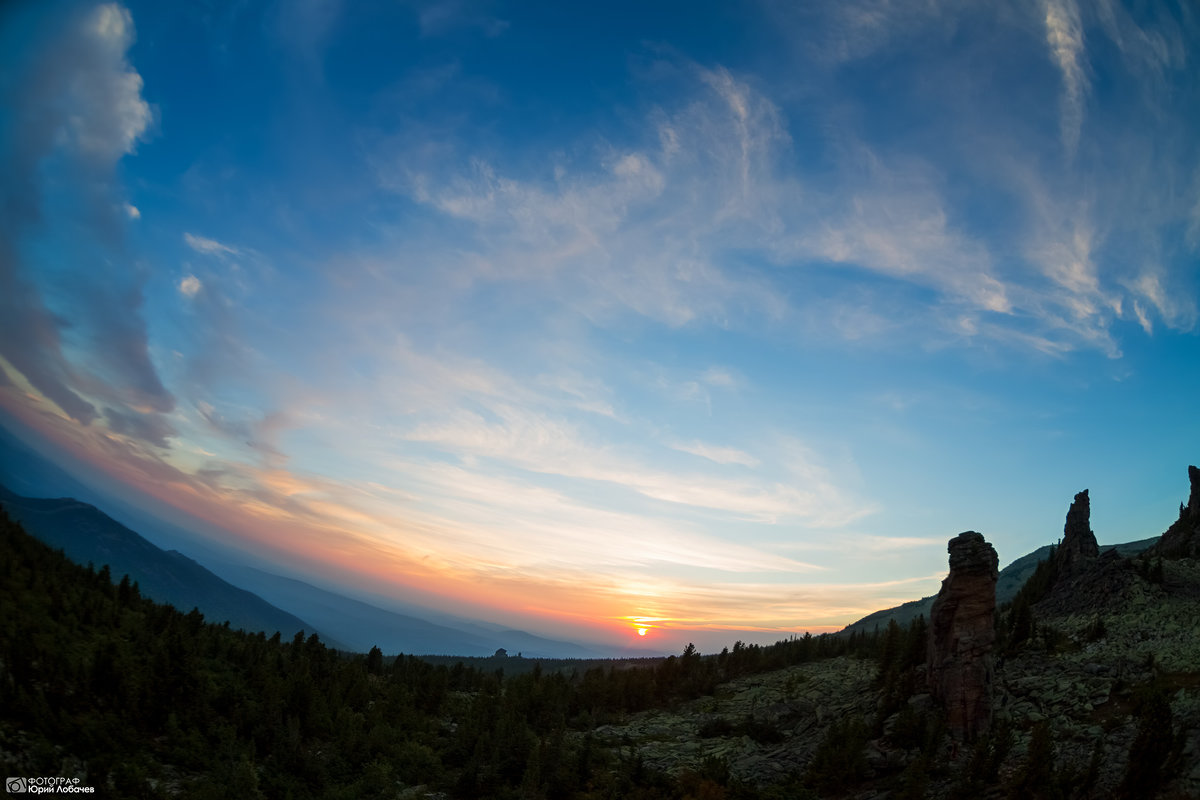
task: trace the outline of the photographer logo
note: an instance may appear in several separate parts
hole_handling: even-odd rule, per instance
[[[80,778],[54,777],[10,777],[6,779],[6,789],[9,794],[91,794],[96,791],[93,786],[81,785]]]

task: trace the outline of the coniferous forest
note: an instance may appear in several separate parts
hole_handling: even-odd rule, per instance
[[[590,729],[633,712],[675,704],[712,692],[718,683],[743,675],[834,656],[878,654],[882,640],[889,685],[897,679],[896,658],[902,649],[892,629],[887,636],[804,636],[765,647],[738,644],[718,655],[702,656],[690,646],[678,657],[579,669],[561,663],[508,676],[458,663],[434,665],[412,655],[346,654],[327,647],[316,637],[253,634],[207,623],[196,609],[188,613],[146,599],[128,578],[72,563],[2,515],[0,622],[0,745],[6,774],[74,775],[108,797],[392,798],[409,786],[448,797],[649,798],[763,796],[732,781],[719,763],[697,773],[671,777],[647,769],[633,749],[615,754],[592,745]],[[748,735],[767,736],[771,731],[747,730]],[[805,790],[801,782],[784,794]],[[821,774],[807,776],[820,786]]]
[[[1162,669],[1154,658],[1105,679],[1109,664],[1084,664],[1088,678],[1069,677],[1062,665],[1114,638],[1103,616],[1093,613],[1070,635],[1044,614],[1061,587],[1058,548],[1036,567],[1015,597],[995,612],[996,649],[1010,670],[1001,697],[1008,708],[983,735],[961,742],[948,734],[949,717],[927,694],[929,626],[924,616],[865,632],[796,637],[766,647],[739,643],[717,654],[701,655],[691,644],[677,657],[604,661],[488,659],[349,653],[328,647],[315,636],[249,633],[149,600],[126,575],[115,581],[108,567],[81,566],[29,535],[0,509],[0,758],[5,774],[75,778],[102,796],[141,798],[529,798],[642,798],[701,799],[845,797],[868,790],[872,796],[969,798],[994,789],[1011,798],[1153,797],[1174,784],[1184,798],[1195,767],[1186,693],[1196,680],[1186,661]],[[1188,563],[1166,565],[1158,557],[1105,561],[1130,588],[1194,596]],[[1062,708],[1091,724],[1082,743],[1055,739],[1047,721],[1021,706],[1025,686],[1054,690],[1029,708]],[[647,744],[656,740],[706,753],[688,766],[669,768],[647,756]],[[771,752],[755,780],[720,753],[723,741],[740,753]],[[1066,696],[1088,682],[1105,685],[1105,699],[1093,707]],[[1148,628],[1144,613],[1108,617],[1138,638]],[[782,680],[789,702],[761,708],[754,698]],[[752,698],[749,707],[730,701],[731,692]],[[1173,617],[1153,629],[1179,632]]]

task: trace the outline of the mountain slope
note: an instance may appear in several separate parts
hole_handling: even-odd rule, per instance
[[[165,517],[127,502],[120,496],[79,480],[53,460],[46,457],[0,424],[0,484],[20,496],[31,498],[71,498],[94,506],[163,550],[181,550],[204,563],[238,557],[240,552],[217,544],[212,538],[206,539],[184,525],[177,510],[170,510]]]
[[[566,658],[592,658],[599,654],[579,645],[543,638],[522,631],[490,630],[481,624],[466,622],[460,627],[434,623],[427,620],[387,610],[322,589],[305,582],[246,567],[223,565],[219,568],[232,582],[254,587],[256,592],[273,604],[300,612],[320,630],[336,630],[339,638],[352,649],[364,652],[376,645],[385,653],[470,656],[491,656],[499,647],[531,657]]]
[[[632,649],[614,653],[611,647],[601,653],[578,644],[552,640],[528,633],[430,611],[428,620],[420,607],[410,615],[362,603],[311,586],[250,568],[241,562],[242,553],[221,549],[168,520],[164,520],[89,487],[44,457],[0,424],[0,485],[25,498],[70,497],[104,510],[142,541],[135,549],[145,555],[141,544],[189,563],[188,570],[208,570],[169,548],[178,548],[200,559],[218,574],[208,576],[248,590],[292,616],[289,625],[307,619],[304,629],[347,631],[334,646],[365,651],[376,644],[389,652],[491,656],[500,647],[532,657],[577,658],[618,655],[635,656],[655,654]],[[198,604],[207,617],[218,620],[244,605],[239,600],[231,604],[189,603],[184,610]],[[79,562],[93,561],[97,566],[111,562],[113,555],[77,554],[63,543],[54,543]],[[134,575],[149,596],[177,605],[180,593],[151,593],[146,580]],[[114,562],[111,569],[116,579],[129,569],[119,570]]]
[[[95,503],[102,499],[91,489],[48,460],[39,455],[0,424],[0,483],[17,495],[28,497],[75,497],[87,502]]]
[[[21,523],[29,533],[52,547],[59,548],[70,558],[80,564],[109,565],[114,581],[127,574],[138,583],[143,595],[185,611],[197,606],[208,620],[218,623],[228,620],[233,628],[292,636],[298,630],[315,631],[314,626],[276,607],[254,594],[231,585],[191,559],[176,551],[164,551],[94,507],[70,498],[40,499],[21,497],[0,485],[0,502],[11,518]]]

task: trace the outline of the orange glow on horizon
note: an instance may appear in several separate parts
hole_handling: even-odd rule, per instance
[[[659,585],[610,579],[589,583],[581,571],[519,570],[505,563],[501,555],[491,554],[485,562],[455,551],[440,552],[432,544],[438,531],[457,531],[466,525],[434,515],[411,515],[367,502],[351,483],[237,462],[232,484],[206,480],[173,463],[169,453],[155,452],[101,426],[82,427],[41,399],[33,408],[0,390],[0,406],[28,428],[56,458],[67,458],[96,475],[105,493],[132,494],[149,514],[174,521],[189,533],[280,566],[303,579],[356,588],[398,601],[413,595],[458,614],[538,628],[557,636],[664,647],[678,640],[715,641],[715,634],[733,639],[757,634],[757,639],[840,630],[844,624],[804,625],[779,616],[758,625],[740,592],[731,591],[724,607],[704,608],[686,590],[678,594],[669,580]]]
[[[651,629],[666,627],[655,623],[667,622],[666,618],[658,617],[636,616],[626,616],[619,618],[624,622],[630,626],[636,633],[638,637],[646,637],[649,633]]]

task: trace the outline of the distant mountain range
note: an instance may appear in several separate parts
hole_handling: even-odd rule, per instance
[[[255,591],[273,604],[296,611],[315,624],[319,630],[336,630],[338,637],[352,649],[363,653],[376,645],[386,654],[400,653],[430,655],[489,656],[502,647],[515,656],[519,651],[526,657],[561,658],[592,658],[609,655],[576,644],[548,639],[525,632],[463,620],[447,625],[388,610],[321,589],[305,582],[246,567],[219,564],[218,568],[228,579],[245,586],[253,586]]]
[[[191,559],[176,551],[164,551],[91,505],[70,498],[42,499],[22,497],[0,485],[0,502],[8,514],[34,536],[53,547],[62,549],[69,558],[80,564],[92,563],[97,569],[108,564],[115,582],[127,574],[138,583],[142,594],[152,599],[170,604],[184,612],[198,607],[208,621],[219,623],[229,621],[232,627],[251,631],[278,632],[289,638],[298,631],[318,632],[313,625],[270,604],[257,595],[231,585]]]
[[[132,505],[116,495],[79,480],[48,458],[41,455],[10,431],[0,425],[0,483],[17,495],[32,498],[71,498],[94,506],[164,550],[178,550],[203,563],[233,558],[236,552],[205,541],[194,532],[154,513]]]
[[[35,453],[12,433],[0,426],[0,483],[17,495],[29,497],[73,497],[86,502],[96,503],[100,498],[94,491],[51,462]]]
[[[894,619],[902,628],[907,626],[921,614],[928,619],[936,594],[917,600],[909,601],[898,606],[874,612],[848,625],[841,633],[860,633],[873,631],[877,625],[883,630]],[[1052,548],[1050,544],[1040,548],[1015,560],[999,572],[996,588],[997,608],[1012,600],[1020,589],[1033,574],[1038,564],[1047,558]],[[1100,546],[1101,553],[1115,549],[1120,555],[1127,557],[1138,554],[1155,544],[1161,537],[1156,536],[1133,542]]]
[[[144,595],[184,611],[199,608],[207,620],[250,631],[279,632],[286,638],[298,631],[315,632],[333,648],[365,652],[375,645],[387,653],[465,656],[490,656],[501,648],[533,658],[590,658],[649,654],[642,651],[613,653],[487,623],[438,615],[451,623],[438,623],[372,605],[299,581],[224,560],[218,552],[205,550],[205,558],[222,576],[176,550],[164,550],[93,505],[115,503],[28,448],[0,426],[0,503],[28,532],[80,564],[109,565],[115,582],[128,573]],[[153,526],[158,533],[164,525],[121,503],[125,519]],[[165,536],[168,541],[191,539],[194,535]],[[60,495],[65,493],[81,495],[90,502]]]

